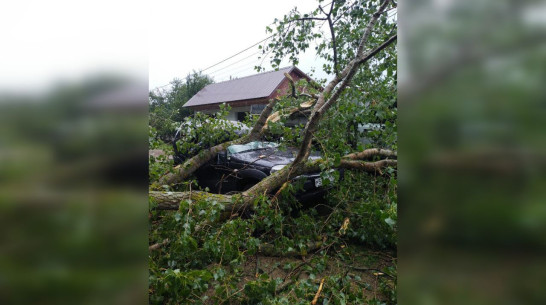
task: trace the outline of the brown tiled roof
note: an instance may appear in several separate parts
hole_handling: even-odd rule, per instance
[[[268,97],[273,93],[285,78],[284,73],[289,73],[295,69],[302,74],[305,75],[295,67],[287,67],[274,71],[266,72],[241,78],[208,85],[191,98],[183,107],[187,107],[214,104],[233,101],[244,100]]]

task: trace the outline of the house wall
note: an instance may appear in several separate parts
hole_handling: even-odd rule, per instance
[[[237,116],[238,112],[250,112],[250,106],[245,106],[243,107],[233,107],[229,112],[226,118],[228,120],[233,121],[237,121]],[[199,111],[200,112],[211,115],[217,112],[219,108],[215,108],[217,109],[207,109]]]
[[[228,120],[233,121],[237,121],[237,116],[239,112],[250,112],[250,106],[245,106],[243,107],[235,107],[231,109],[227,117]]]
[[[286,77],[281,83],[277,89],[272,94],[269,98],[273,98],[291,93],[291,86],[289,81]],[[298,81],[304,76],[301,76],[293,71],[290,74],[295,83],[296,82]],[[279,89],[280,93],[277,91]]]

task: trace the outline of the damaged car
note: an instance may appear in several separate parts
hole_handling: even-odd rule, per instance
[[[221,194],[244,191],[252,187],[263,179],[293,162],[298,150],[294,148],[281,148],[278,143],[258,141],[254,141],[246,144],[234,145],[229,146],[226,150],[219,153],[215,158],[204,165],[195,172],[200,187],[207,187],[210,191]],[[317,172],[298,176],[293,180],[302,187],[295,195],[298,200],[302,202],[319,198],[325,194],[327,189],[326,185],[331,185],[337,175],[341,179],[344,171],[331,170],[324,173]],[[315,152],[310,155],[311,160],[321,158],[320,154]]]

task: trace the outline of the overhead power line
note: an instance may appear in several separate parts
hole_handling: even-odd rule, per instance
[[[213,75],[218,72],[236,64],[249,58],[256,55],[260,54],[262,52],[257,52],[248,56],[243,58],[244,59],[239,60],[224,67],[209,73],[209,75]]]
[[[226,80],[232,78],[238,78],[238,76],[237,75],[242,73],[243,72],[253,72],[253,70],[255,74],[254,67],[254,65],[245,65],[237,68],[237,70],[229,71],[228,73],[224,73],[219,76],[214,77],[217,78],[219,82],[220,81]]]
[[[271,35],[267,37],[258,42],[231,56],[227,58],[200,71],[201,72],[205,71],[218,65],[242,53],[261,43],[274,36],[275,35]],[[171,85],[171,83],[169,83],[164,85],[156,87],[153,89],[158,89]],[[223,69],[223,68],[216,71],[214,72],[216,72]],[[254,55],[258,54],[256,53],[257,54],[252,54]],[[248,58],[247,56],[245,59]]]
[[[276,35],[274,34],[271,35],[258,42],[231,56],[221,61],[206,68],[202,70],[199,71],[202,72],[203,72],[224,62],[244,52],[261,43],[274,36]],[[327,4],[323,5],[326,6],[332,3],[333,1]]]
[[[244,52],[261,43],[274,36],[275,35],[271,35],[262,40],[241,51],[221,61],[206,68],[200,71],[201,72],[203,72],[224,62]]]
[[[228,60],[233,58],[263,42],[275,36],[275,34],[273,34],[269,36],[250,46],[225,59],[222,60],[202,70],[199,72],[203,72],[218,65],[227,61]],[[159,89],[170,85],[172,84],[170,83],[164,85],[156,87],[155,89]],[[234,63],[225,67],[212,72],[213,73],[220,71],[229,66],[231,66],[236,63]],[[333,2],[329,2],[329,3],[324,5],[324,8],[325,7]],[[319,28],[323,26],[325,22],[324,21]],[[249,57],[251,56],[244,58],[245,59]],[[241,61],[243,60],[236,62],[237,63]],[[257,54],[252,54],[255,55]]]

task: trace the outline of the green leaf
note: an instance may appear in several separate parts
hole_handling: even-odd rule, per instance
[[[389,217],[384,220],[391,228],[395,225],[396,221],[392,219]]]
[[[337,167],[339,166],[341,161],[341,157],[339,153],[335,155],[334,162],[334,166]]]

